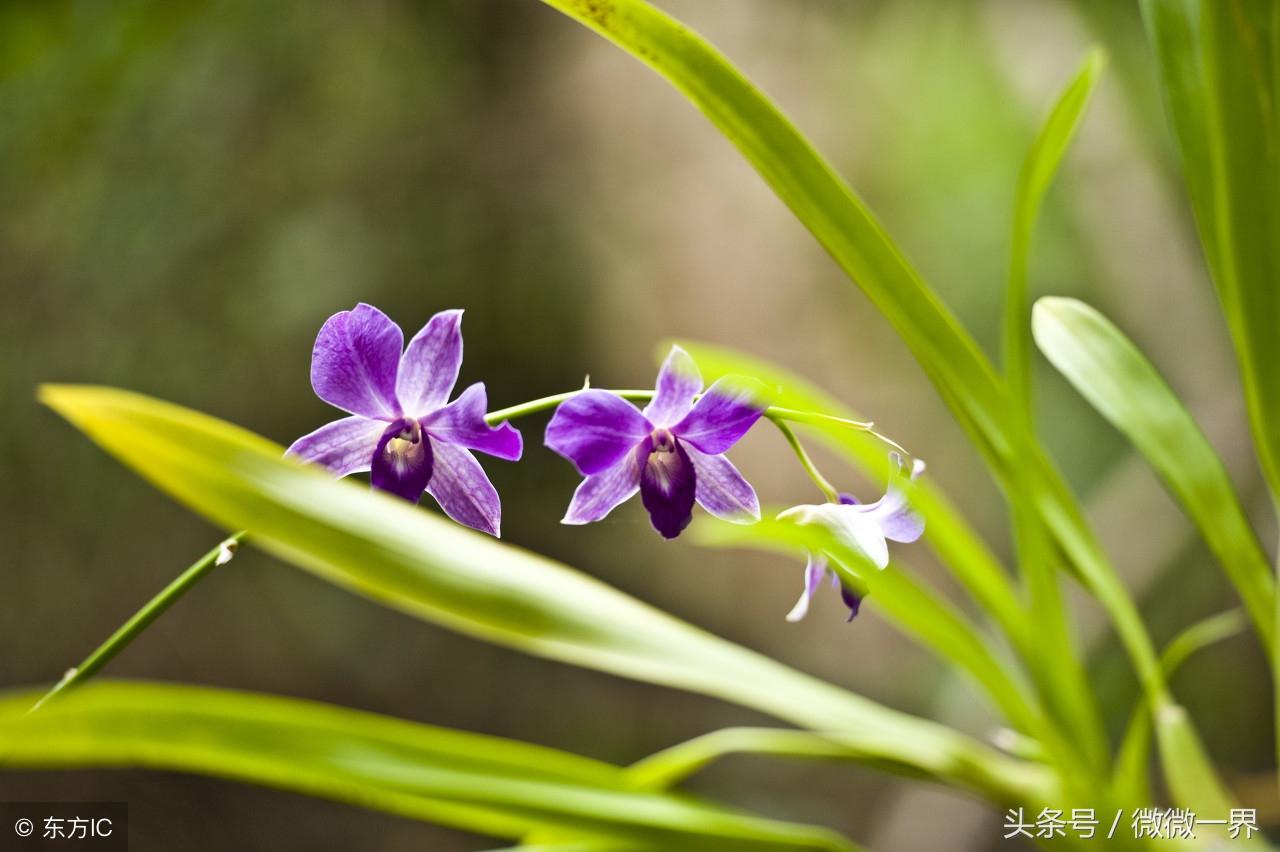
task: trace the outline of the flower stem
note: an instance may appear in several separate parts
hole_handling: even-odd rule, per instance
[[[78,666],[68,670],[61,680],[33,706],[30,712],[34,712],[54,697],[78,685],[92,676],[114,657],[186,592],[215,567],[228,563],[248,533],[243,529],[224,540],[194,563],[145,605],[98,647]]]
[[[788,421],[841,426],[871,432],[874,423],[847,419],[824,414],[776,406],[770,406],[765,409],[763,416],[776,423]],[[553,408],[577,395],[588,388],[584,388],[532,400],[488,413],[485,418],[488,425],[496,425],[504,421],[518,418]],[[653,398],[655,392],[651,390],[624,390],[607,390],[607,392],[634,401],[647,401]]]
[[[840,502],[839,493],[820,472],[789,425],[781,420],[774,420],[773,422],[792,448],[801,464],[812,480],[823,493],[829,502],[836,503]]]

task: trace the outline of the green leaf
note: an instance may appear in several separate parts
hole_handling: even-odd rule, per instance
[[[860,754],[840,741],[840,733],[825,734],[787,729],[737,727],[720,729],[676,745],[647,757],[626,770],[627,776],[636,789],[651,790],[666,790],[715,761],[732,754],[748,754],[811,759],[845,760]]]
[[[1013,521],[1018,560],[1025,576],[1032,621],[1038,625],[1040,638],[1028,663],[1052,710],[1080,739],[1082,757],[1096,769],[1102,769],[1109,760],[1099,711],[1091,696],[1082,664],[1077,663],[1066,604],[1060,587],[1050,529],[1036,507],[1036,470],[1025,464],[1014,469],[1010,516]],[[1029,290],[1029,257],[1035,226],[1043,201],[1079,124],[1104,65],[1104,54],[1095,47],[1060,94],[1028,152],[1019,175],[1015,197],[1005,309],[1004,342],[1005,371],[1013,401],[1012,417],[1019,418],[1026,441],[1032,442],[1034,431]]]
[[[1199,16],[1199,0],[1140,0],[1149,40],[1156,58],[1162,92],[1180,151],[1192,207],[1199,225],[1201,240],[1211,268],[1216,268],[1218,253],[1216,243],[1218,228],[1214,217],[1215,205],[1206,111],[1208,97],[1200,53]]]
[[[1123,333],[1094,309],[1073,299],[1047,298],[1039,300],[1034,310],[1034,331],[1037,344],[1048,359],[1094,408],[1134,444],[1190,516],[1237,589],[1268,652],[1274,648],[1275,583],[1265,555],[1247,519],[1223,465],[1197,424],[1149,361]]]
[[[1162,757],[1162,764],[1173,800],[1183,807],[1197,813],[1228,813],[1238,806],[1218,777],[1183,707],[1171,702],[1160,707],[1156,714],[1156,735]]]
[[[1276,5],[1268,0],[1142,0],[1149,36],[1156,55],[1169,113],[1182,156],[1183,166],[1205,253],[1233,339],[1245,389],[1255,445],[1274,497],[1280,498],[1280,389],[1280,289],[1274,285],[1280,278],[1280,131],[1277,127],[1277,75],[1280,68]]]
[[[1146,801],[1151,798],[1147,778],[1150,737],[1150,718],[1144,707],[1138,706],[1131,715],[1116,763],[1113,777],[1120,801]],[[1236,608],[1206,618],[1181,631],[1165,648],[1161,655],[1161,663],[1166,679],[1171,680],[1184,662],[1191,656],[1212,645],[1236,635],[1248,627],[1248,620],[1244,613]]]
[[[606,842],[588,841],[586,842],[552,843],[537,843],[531,844],[525,843],[515,847],[491,850],[488,852],[647,852],[652,849],[656,852],[661,852],[660,847],[637,845],[633,843],[612,841]]]
[[[1280,88],[1280,7],[1267,0],[1141,0],[1149,38],[1155,52],[1167,108],[1181,154],[1183,169],[1202,245],[1236,351],[1256,451],[1278,512],[1280,512],[1280,336],[1280,289],[1275,285],[1280,278],[1280,130],[1277,126]],[[1280,678],[1274,676],[1276,729],[1280,733]],[[1280,652],[1269,646],[1274,668]],[[1280,639],[1280,628],[1271,633]]]
[[[1233,637],[1246,629],[1248,622],[1244,613],[1237,609],[1232,609],[1206,618],[1186,628],[1177,635],[1166,646],[1161,656],[1161,662],[1167,679],[1171,679],[1184,662],[1192,655],[1212,645]]]
[[[1078,127],[1105,64],[1105,54],[1095,47],[1088,54],[1075,74],[1059,95],[1025,158],[1019,177],[1014,208],[1008,287],[1006,295],[1004,351],[1006,375],[1013,395],[1030,421],[1031,402],[1031,359],[1029,285],[1029,255],[1036,222],[1044,199]]]
[[[198,687],[99,681],[28,714],[36,692],[0,696],[0,752],[8,769],[143,768],[184,771],[277,787],[513,839],[544,828],[695,849],[852,849],[850,845],[828,831],[742,815],[683,797],[632,790],[622,769],[544,747],[412,723],[313,702]]]
[[[1018,797],[1022,789],[1009,787],[1016,763],[944,726],[902,714],[808,676],[689,625],[567,567],[460,526],[394,498],[282,457],[282,447],[221,420],[125,391],[98,387],[44,386],[40,397],[104,448],[167,493],[227,529],[251,528],[257,546],[336,584],[416,616],[532,654],[722,698],[807,727],[846,731],[865,739],[881,764],[977,790],[1001,802]]]

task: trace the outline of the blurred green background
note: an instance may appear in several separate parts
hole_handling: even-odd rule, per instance
[[[220,536],[108,459],[33,400],[40,380],[118,384],[207,411],[286,443],[334,416],[308,388],[310,345],[324,318],[361,300],[381,306],[411,334],[438,309],[466,307],[464,382],[486,380],[494,408],[581,385],[646,386],[659,340],[678,335],[740,347],[802,372],[840,395],[916,453],[1002,553],[1010,550],[1003,505],[978,460],[893,332],[707,122],[645,68],[535,0],[379,0],[305,3],[54,1],[0,5],[0,451],[0,687],[54,680]],[[995,355],[1014,179],[1041,112],[1091,41],[1108,47],[1112,65],[1050,200],[1034,246],[1036,291],[1080,296],[1112,316],[1158,363],[1221,449],[1265,536],[1274,542],[1245,428],[1236,373],[1190,223],[1134,2],[1047,0],[686,0],[661,5],[705,32],[772,94],[866,197],[932,284]],[[109,668],[112,675],[201,682],[320,699],[460,728],[504,734],[623,763],[718,726],[770,721],[716,702],[521,656],[464,639],[345,594],[249,549],[170,612]],[[557,524],[578,477],[540,444],[543,420],[528,420],[523,463],[484,462],[505,500],[504,534],[721,634],[887,703],[988,735],[995,725],[982,699],[866,609],[847,626],[832,595],[800,626],[782,621],[801,586],[798,563],[659,541],[636,504],[587,529]],[[154,772],[0,773],[0,799],[129,800],[135,849],[485,849],[498,842],[340,805],[215,781]],[[1220,573],[1153,477],[1118,437],[1042,365],[1039,390],[1043,430],[1161,640],[1193,619],[1236,604]],[[879,850],[1002,849],[1001,816],[957,795],[842,767],[734,758],[696,777],[692,789],[777,816],[830,824]],[[1270,687],[1256,641],[1242,636],[1192,659],[1174,685],[1240,796],[1274,826]],[[734,454],[769,505],[817,499],[777,435],[760,428]],[[1082,601],[1078,624],[1100,692],[1117,729],[1136,698],[1130,673],[1095,609]],[[901,555],[953,594],[923,545]],[[849,471],[831,469],[840,486],[874,497]]]

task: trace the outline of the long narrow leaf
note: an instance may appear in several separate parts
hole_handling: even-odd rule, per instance
[[[1060,586],[1050,530],[1035,505],[1036,471],[1032,465],[1016,466],[1010,510],[1019,565],[1024,575],[1032,621],[1038,625],[1039,639],[1028,662],[1050,708],[1079,738],[1082,756],[1098,771],[1106,767],[1107,750],[1099,711],[1074,648],[1065,599]],[[1020,420],[1023,439],[1030,442],[1034,433],[1029,287],[1030,248],[1040,208],[1078,126],[1103,67],[1103,54],[1095,47],[1060,94],[1030,148],[1020,172],[1015,197],[1004,320],[1004,365],[1012,399],[1011,416]]]
[[[638,790],[666,790],[717,760],[731,754],[749,754],[811,759],[841,760],[850,757],[850,749],[840,742],[838,734],[825,735],[813,732],[772,728],[742,728],[721,729],[681,743],[647,757],[626,770],[629,779]]]
[[[1030,247],[1042,203],[1081,121],[1105,63],[1105,56],[1099,48],[1093,48],[1061,92],[1030,148],[1019,175],[1014,208],[1008,284],[1005,306],[1004,351],[1005,371],[1015,402],[1029,419],[1031,406],[1031,358],[1029,276]]]
[[[709,634],[552,561],[459,526],[401,501],[283,458],[281,447],[224,421],[124,391],[97,387],[45,386],[41,397],[107,450],[163,490],[227,529],[251,527],[258,546],[327,580],[424,619],[533,654],[722,698],[810,727],[844,731],[863,738],[880,761],[908,773],[941,778],[1005,802],[1027,795],[1015,762],[946,727],[895,712]]]
[[[1149,38],[1156,55],[1167,108],[1176,137],[1200,237],[1232,338],[1241,374],[1255,448],[1278,512],[1280,508],[1280,362],[1280,289],[1275,285],[1280,278],[1280,128],[1276,114],[1280,99],[1280,6],[1264,0],[1141,0]],[[1273,676],[1275,692],[1275,728],[1280,733],[1280,677]],[[1280,650],[1269,647],[1274,669]],[[1272,634],[1280,639],[1280,623]],[[1272,618],[1280,621],[1280,607]]]
[[[1148,33],[1156,57],[1167,108],[1182,157],[1183,168],[1202,243],[1236,349],[1257,450],[1274,495],[1280,495],[1280,438],[1273,425],[1280,416],[1280,337],[1274,333],[1280,321],[1280,293],[1274,285],[1280,270],[1280,133],[1276,113],[1280,74],[1276,5],[1262,0],[1141,0]]]
[[[1098,412],[1131,440],[1187,512],[1237,589],[1269,654],[1274,646],[1275,583],[1265,555],[1249,523],[1221,461],[1196,423],[1150,362],[1124,334],[1097,311],[1077,300],[1047,297],[1037,303],[1034,316],[1035,340],[1046,357]]]
[[[0,697],[0,760],[7,769],[139,767],[206,774],[302,792],[512,839],[545,828],[694,849],[849,849],[853,847],[827,831],[745,816],[680,797],[630,790],[625,773],[613,766],[527,744],[406,722],[347,709],[291,699],[187,686],[99,681],[52,702],[35,713],[27,713],[38,692]]]

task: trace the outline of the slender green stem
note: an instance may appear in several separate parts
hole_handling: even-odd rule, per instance
[[[871,432],[874,423],[847,419],[819,413],[774,406],[770,406],[763,411],[765,417],[775,422],[788,421],[835,425]],[[554,408],[587,389],[583,388],[529,401],[488,413],[485,419],[491,425]],[[655,391],[623,389],[606,391],[632,401],[647,401],[653,398]]]
[[[772,421],[792,448],[800,463],[814,483],[823,493],[828,501],[834,503],[840,502],[839,493],[821,473],[818,469],[792,429],[784,422],[780,420]]]
[[[68,670],[60,681],[34,705],[31,712],[37,710],[55,696],[74,687],[91,677],[115,656],[164,612],[215,567],[228,563],[248,533],[244,529],[224,540],[194,563],[137,612],[96,649],[78,666]]]

